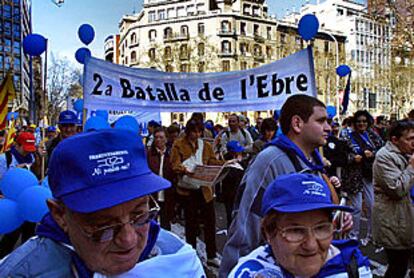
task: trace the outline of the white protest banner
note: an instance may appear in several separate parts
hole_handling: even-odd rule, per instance
[[[250,70],[214,73],[172,73],[125,67],[94,58],[86,60],[84,72],[84,107],[88,109],[121,110],[131,110],[139,112],[209,112],[270,110],[279,109],[288,96],[295,94],[304,94],[316,96],[316,92],[312,48],[308,48],[280,60]]]

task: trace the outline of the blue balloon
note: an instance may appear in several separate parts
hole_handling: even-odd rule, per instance
[[[10,200],[6,198],[2,198],[4,199],[0,199],[0,234],[5,234],[13,231],[17,229],[23,223],[23,219],[19,216],[18,205],[15,201]]]
[[[92,26],[88,24],[84,24],[80,26],[78,30],[78,35],[80,39],[85,45],[89,45],[93,40],[95,36],[95,32]]]
[[[37,186],[38,184],[38,180],[34,174],[30,171],[26,169],[20,168],[11,168],[4,174],[2,179],[0,183],[0,191],[2,191],[4,196],[12,200],[17,200],[20,194],[26,189],[30,187]]]
[[[73,103],[73,107],[75,111],[80,113],[81,112],[83,111],[84,101],[83,99],[78,99]]]
[[[46,50],[47,46],[47,41],[42,35],[38,34],[29,34],[24,38],[23,43],[23,49],[25,53],[31,56],[39,56]]]
[[[299,22],[298,29],[300,36],[305,40],[310,40],[314,38],[318,32],[319,24],[319,22],[316,16],[312,14],[306,14],[301,18]]]
[[[104,110],[96,110],[95,113],[95,115],[101,117],[107,121],[109,120],[109,115],[108,111]]]
[[[76,51],[75,56],[76,60],[81,64],[84,64],[86,59],[90,57],[91,57],[91,51],[89,49],[85,48],[80,48]]]
[[[97,130],[106,129],[110,128],[110,126],[108,122],[103,118],[99,116],[92,116],[94,117],[90,117],[85,123],[84,128],[84,132],[96,131]]]
[[[42,186],[32,186],[34,187],[27,188],[19,197],[17,201],[20,217],[26,221],[35,222],[39,222],[43,217],[49,210],[47,206],[46,200],[52,198],[52,194],[50,190]]]
[[[332,106],[327,106],[326,109],[328,116],[329,119],[333,119],[336,115],[337,114],[337,110],[336,107]]]
[[[351,68],[347,65],[344,64],[339,66],[336,69],[336,73],[341,77],[343,77],[347,75],[351,72]]]
[[[139,125],[136,119],[133,117],[129,115],[127,115],[120,117],[115,123],[115,128],[121,129],[125,129],[130,130],[137,133],[139,132]]]

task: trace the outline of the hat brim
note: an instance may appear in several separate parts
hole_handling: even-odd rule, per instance
[[[322,209],[325,210],[340,210],[349,212],[353,212],[354,211],[352,207],[330,204],[321,204],[323,203],[315,204],[307,204],[301,203],[303,204],[294,204],[282,206],[275,207],[271,207],[266,210],[264,214],[265,215],[271,211],[272,210],[279,212],[286,213],[295,213],[304,212]]]
[[[70,194],[60,197],[60,199],[67,207],[73,211],[81,213],[90,213],[109,208],[150,194],[170,187],[171,183],[167,180],[153,173],[148,173],[136,176],[132,178],[121,180],[116,182],[94,187],[90,187],[86,189],[74,192]]]
[[[242,147],[237,147],[239,148],[231,149],[229,150],[236,153],[244,152],[246,150]]]
[[[35,152],[36,150],[36,146],[34,145],[22,145],[24,151],[29,152]]]

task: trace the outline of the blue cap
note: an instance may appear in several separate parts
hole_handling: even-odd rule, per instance
[[[227,142],[226,147],[228,152],[234,152],[239,153],[244,151],[245,149],[238,141],[234,140]]]
[[[55,126],[51,126],[47,127],[47,132],[56,132],[57,130]]]
[[[78,122],[77,116],[76,115],[73,111],[67,110],[60,112],[58,124],[77,124]]]
[[[95,132],[83,133],[70,137],[60,142],[53,152],[49,165],[48,176],[50,188],[54,198],[61,200],[69,209],[82,213],[88,213],[112,207],[123,203],[170,187],[170,182],[155,174],[149,169],[146,158],[145,149],[140,136],[130,130],[114,129],[103,129]]]
[[[331,200],[331,194],[328,185],[318,176],[310,174],[302,174],[295,173],[291,174],[283,175],[277,177],[266,189],[262,201],[262,214],[263,216],[267,214],[272,210],[284,213],[292,213],[323,209],[337,210],[352,211],[352,208],[333,204]]]
[[[148,122],[148,126],[159,127],[161,127],[160,123],[154,120],[152,120]]]
[[[95,131],[98,130],[111,128],[108,122],[103,118],[99,116],[92,116],[85,122],[84,131],[85,132]]]

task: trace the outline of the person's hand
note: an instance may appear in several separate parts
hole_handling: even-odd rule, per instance
[[[354,159],[354,160],[356,163],[360,163],[362,160],[362,156],[360,155],[356,155]]]
[[[353,226],[353,217],[351,213],[345,212],[344,214],[342,226],[342,232],[346,233],[350,231],[352,231],[351,230]]]
[[[364,153],[367,158],[370,158],[374,156],[374,155],[371,151],[367,150],[365,150]]]
[[[331,162],[325,157],[322,158],[324,166],[327,167],[331,167],[332,163],[331,165]]]
[[[332,176],[331,178],[330,176],[330,181],[335,188],[337,188],[341,187],[341,183],[338,177],[334,176]]]
[[[410,156],[409,161],[409,165],[411,165],[414,169],[414,153]]]

